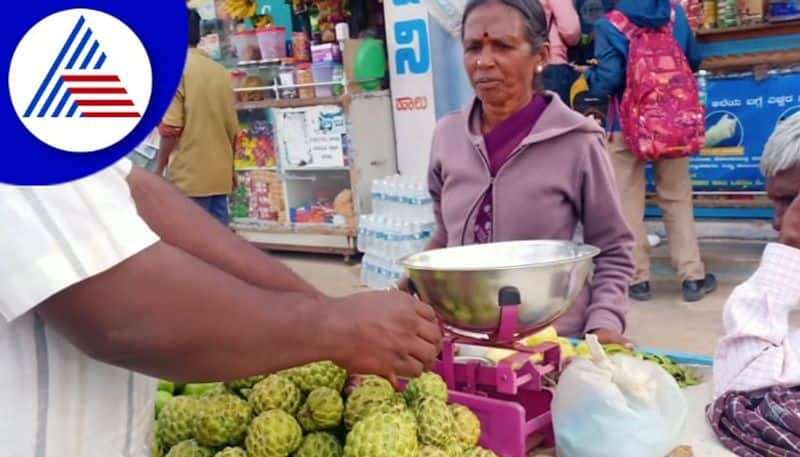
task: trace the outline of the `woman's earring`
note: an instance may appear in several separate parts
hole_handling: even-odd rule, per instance
[[[537,66],[536,71],[538,73],[542,73],[543,71],[543,67],[544,69],[543,64],[542,66],[541,64]]]

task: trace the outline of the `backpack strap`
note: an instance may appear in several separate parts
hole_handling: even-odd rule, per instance
[[[632,23],[624,14],[617,10],[613,10],[606,14],[606,19],[627,38],[630,40],[639,27]]]

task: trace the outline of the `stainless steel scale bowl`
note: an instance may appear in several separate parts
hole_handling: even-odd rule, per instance
[[[596,247],[572,242],[543,240],[539,241],[520,241],[474,245],[434,250],[413,255],[402,260],[413,288],[422,300],[433,306],[450,331],[460,336],[489,341],[498,335],[503,305],[517,305],[514,338],[529,335],[548,325],[568,311],[586,284],[593,267],[593,260],[601,251]],[[506,292],[513,290],[510,296]]]

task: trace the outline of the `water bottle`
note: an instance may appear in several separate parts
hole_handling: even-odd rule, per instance
[[[357,247],[358,251],[363,253],[366,252],[366,248],[368,236],[368,227],[367,223],[368,219],[368,215],[360,215],[359,218],[358,228]]]
[[[707,86],[707,70],[700,70],[698,73],[697,82],[699,99],[702,106],[707,106],[707,99],[708,95]]]

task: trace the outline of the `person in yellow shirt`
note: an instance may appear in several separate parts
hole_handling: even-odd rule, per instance
[[[233,159],[235,138],[239,128],[232,83],[228,71],[197,48],[200,38],[200,15],[194,10],[190,10],[188,23],[189,35],[189,49],[183,75],[176,94],[159,127],[161,141],[157,164],[156,173],[162,176],[167,169],[167,178],[186,195],[192,199],[224,225],[229,223],[228,196],[232,191],[234,180]]]

